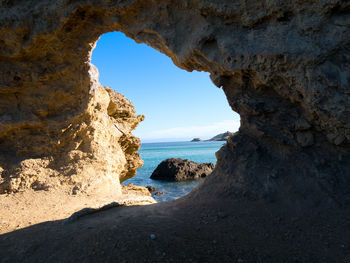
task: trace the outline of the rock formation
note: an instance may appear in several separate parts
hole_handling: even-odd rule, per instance
[[[67,112],[51,112],[55,117],[51,120],[44,121],[38,117],[27,107],[19,106],[8,114],[12,116],[7,121],[3,121],[1,127],[1,176],[0,193],[9,193],[21,191],[28,189],[40,190],[61,189],[69,193],[77,194],[77,192],[90,193],[100,192],[117,195],[121,194],[120,183],[136,174],[136,169],[141,167],[143,163],[137,152],[140,146],[140,140],[130,133],[145,117],[141,115],[136,117],[133,105],[124,96],[107,87],[96,86],[94,90],[90,92],[87,108],[74,117]],[[47,102],[42,98],[41,103],[36,101],[37,97],[23,90],[18,92],[24,97],[28,96],[27,101],[30,107],[42,107]],[[59,97],[52,95],[52,104],[63,102]],[[2,93],[4,101],[10,95],[11,91]],[[20,119],[31,114],[31,120]],[[62,114],[58,118],[57,114]]]
[[[288,3],[271,1],[265,4],[257,1],[244,2],[178,1],[174,3],[163,2],[156,5],[151,1],[130,1],[112,4],[108,1],[59,1],[54,4],[44,0],[34,5],[25,0],[17,2],[2,1],[0,63],[2,73],[0,87],[0,143],[3,187],[11,191],[25,187],[45,188],[46,183],[36,179],[38,173],[51,174],[50,178],[57,178],[58,174],[81,189],[101,187],[88,174],[114,182],[118,171],[128,163],[118,143],[124,132],[111,128],[111,121],[103,120],[104,108],[108,106],[108,95],[99,88],[97,69],[89,63],[93,48],[100,35],[106,32],[118,30],[139,42],[145,43],[168,55],[178,67],[188,70],[202,70],[210,72],[212,81],[224,90],[230,105],[241,117],[241,131],[218,153],[220,176],[212,180],[231,181],[261,197],[275,192],[302,191],[295,182],[308,180],[309,187],[318,195],[341,204],[349,203],[349,145],[350,134],[348,53],[349,37],[347,14],[348,5],[345,1],[303,2]],[[125,178],[131,176],[124,171]],[[237,162],[242,168],[237,170]]]
[[[279,213],[288,221],[291,212],[308,226],[304,214],[320,213],[333,209],[332,218],[323,221],[318,231],[322,231],[331,224],[334,233],[349,232],[348,228],[339,229],[338,220],[350,203],[350,82],[349,54],[350,44],[349,17],[350,3],[342,0],[306,1],[245,0],[229,1],[190,0],[166,1],[137,0],[115,1],[104,0],[18,1],[2,0],[0,4],[0,154],[2,188],[11,191],[28,187],[43,189],[51,185],[38,179],[40,174],[50,174],[48,181],[65,178],[68,186],[75,186],[85,191],[106,189],[107,182],[115,183],[119,176],[129,177],[129,172],[119,173],[125,167],[136,168],[128,164],[119,141],[124,133],[112,128],[114,121],[104,112],[108,106],[108,93],[99,86],[97,71],[90,62],[91,53],[98,38],[105,32],[120,31],[136,41],[148,44],[171,58],[178,67],[190,71],[208,71],[215,85],[222,88],[232,109],[241,115],[241,129],[217,153],[217,163],[213,173],[183,201],[173,202],[173,206],[217,199],[226,204],[225,211],[244,201],[248,204],[243,208],[253,214],[254,208],[265,207],[256,217],[266,224],[256,232],[277,231],[273,226],[267,227]],[[269,262],[292,262],[292,252],[281,247],[277,250],[265,244],[253,243],[262,236],[248,231],[254,248],[263,251],[269,250],[284,259],[279,261],[267,256]],[[306,254],[309,262],[321,262],[320,258],[327,258],[327,250],[318,248],[319,254]],[[318,235],[310,232],[308,246],[318,243]],[[287,223],[278,230],[275,236],[285,236],[288,228]],[[348,262],[336,249],[331,248],[339,262]],[[249,254],[253,263],[261,260],[253,252]],[[244,225],[248,216],[242,212],[239,223]],[[55,245],[52,253],[69,253],[63,249],[58,251]],[[172,246],[182,253],[180,241]],[[265,222],[264,215],[273,219]],[[304,226],[304,234],[310,229]],[[248,227],[260,226],[254,223]],[[324,220],[318,216],[314,220]],[[294,238],[296,246],[298,234]]]
[[[207,177],[213,171],[214,167],[214,163],[197,163],[186,159],[174,158],[168,158],[170,159],[163,160],[157,167],[153,172],[150,178],[155,180],[174,181],[178,181],[193,180]]]
[[[190,141],[193,142],[198,142],[203,141],[199,138],[194,138]]]
[[[154,199],[150,197],[152,196],[150,192],[147,188],[131,184],[127,184],[129,185],[121,185],[124,196],[132,195],[136,196],[136,198],[132,197],[130,198],[126,198],[120,203],[124,202],[128,202],[128,199],[129,199],[129,203],[132,205],[136,205],[151,204],[156,203]]]
[[[227,132],[219,134],[215,136],[208,140],[209,141],[227,141],[229,137],[233,136],[234,134],[234,133],[227,131]]]

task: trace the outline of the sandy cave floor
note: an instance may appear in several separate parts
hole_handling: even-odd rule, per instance
[[[81,194],[73,195],[69,195],[63,191],[54,190],[46,191],[38,191],[30,190],[7,195],[0,195],[0,234],[2,234],[27,227],[33,225],[44,222],[49,221],[64,219],[76,212],[86,207],[97,208],[112,202],[117,202],[123,205],[144,205],[156,203],[147,189],[143,187],[139,187],[132,184],[128,186],[122,186],[123,196],[117,198],[114,196],[89,196]]]
[[[191,202],[186,197],[175,201],[144,206],[118,207],[82,217],[76,221],[66,224],[59,220],[34,225],[0,236],[0,254],[1,262],[238,262],[242,263],[249,262],[259,263],[264,262],[328,262],[350,263],[350,226],[349,213],[345,211],[314,211],[301,217],[296,217],[292,211],[281,211],[278,204],[264,205],[258,202],[206,200]]]

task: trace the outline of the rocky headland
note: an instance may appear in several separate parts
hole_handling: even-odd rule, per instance
[[[229,137],[233,136],[235,134],[232,132],[227,131],[227,132],[219,134],[207,140],[203,140],[200,138],[194,138],[190,141],[193,142],[210,141],[227,141]]]
[[[157,167],[153,172],[150,178],[155,180],[172,181],[181,182],[179,181],[194,180],[204,178],[212,172],[214,168],[214,163],[197,163],[186,159],[174,158],[168,158],[170,159],[163,160]]]
[[[219,134],[215,136],[208,140],[206,141],[227,141],[229,137],[231,137],[235,134],[232,132],[227,131],[227,132]]]
[[[97,70],[90,62],[92,51],[101,34],[118,30],[139,43],[145,43],[170,57],[175,65],[187,71],[206,71],[215,85],[224,90],[229,106],[241,116],[241,127],[216,154],[217,162],[213,172],[187,196],[173,202],[146,206],[116,207],[83,217],[72,223],[63,226],[61,221],[42,223],[0,236],[0,257],[2,262],[141,262],[247,262],[350,262],[350,133],[349,2],[340,0],[308,1],[259,1],[255,0],[221,1],[195,0],[163,1],[134,0],[118,1],[97,0],[25,1],[0,1],[0,138],[1,208],[16,222],[26,203],[47,204],[45,200],[32,196],[28,200],[16,194],[29,192],[54,194],[56,190],[64,195],[120,196],[122,191],[119,182],[131,176],[141,163],[136,153],[138,140],[126,131],[140,119],[133,117],[124,126],[123,122],[128,116],[113,117],[108,112],[110,93],[99,84]],[[7,213],[4,201],[14,200]]]

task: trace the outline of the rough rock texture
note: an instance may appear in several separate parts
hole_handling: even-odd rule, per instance
[[[298,257],[300,262],[349,262],[347,251],[342,254],[337,250],[343,243],[328,247],[319,240],[343,242],[350,233],[343,220],[343,209],[348,209],[350,201],[350,83],[349,55],[350,43],[349,18],[350,2],[339,0],[305,1],[210,0],[170,1],[136,0],[115,1],[103,0],[16,1],[2,0],[0,4],[0,140],[2,181],[17,173],[9,172],[21,170],[26,183],[33,175],[25,172],[27,167],[39,174],[44,169],[57,170],[73,182],[77,181],[88,186],[91,173],[106,176],[126,164],[125,156],[116,164],[115,159],[122,150],[107,148],[121,139],[121,132],[114,131],[99,116],[101,108],[108,107],[103,98],[107,97],[100,90],[96,71],[89,61],[94,44],[102,33],[118,30],[137,41],[145,43],[169,56],[178,67],[188,70],[202,70],[210,72],[212,81],[224,90],[230,105],[241,117],[241,128],[235,136],[230,138],[217,154],[218,161],[214,172],[183,202],[175,202],[172,206],[187,204],[201,200],[211,202],[215,199],[226,205],[222,209],[227,211],[236,207],[240,217],[225,227],[224,235],[232,230],[242,231],[239,244],[248,244],[236,253],[249,256],[252,263],[261,261],[260,253],[274,253],[275,258],[266,254],[267,262],[295,262],[293,254],[306,252]],[[314,249],[293,251],[287,249],[300,244],[299,235],[303,234]],[[51,253],[62,256],[69,250],[60,249],[53,240]],[[264,233],[268,237],[270,232],[284,240],[272,239],[259,243]],[[171,243],[176,251],[186,252],[179,239]],[[99,225],[108,234],[114,221],[106,219],[105,225]],[[303,230],[291,236],[286,235],[290,226]],[[158,222],[156,216],[146,221],[152,226]],[[86,254],[73,250],[76,260]],[[105,136],[104,144],[91,138]],[[327,240],[334,233],[344,233],[343,241],[337,235]],[[333,257],[328,257],[326,249],[331,249]],[[212,251],[203,249],[206,243],[196,251]],[[29,252],[23,252],[22,256],[27,259]],[[192,229],[192,221],[188,221],[188,229]],[[192,246],[190,250],[187,255],[194,255]],[[135,221],[144,219],[135,215]],[[172,223],[180,225],[181,219]],[[171,221],[170,211],[166,218]],[[224,263],[224,254],[219,254]],[[297,220],[291,221],[293,215]]]
[[[203,178],[209,175],[213,171],[214,167],[214,163],[197,163],[186,159],[174,158],[168,158],[170,159],[163,160],[157,167],[153,172],[150,178],[156,180],[174,181],[178,181],[193,180]]]
[[[119,177],[120,183],[136,175],[136,170],[141,167],[143,163],[137,150],[139,150],[141,143],[140,139],[132,135],[131,131],[135,129],[141,121],[143,121],[145,117],[142,115],[137,115],[133,106],[131,102],[122,95],[114,91],[110,88],[105,87],[110,97],[110,102],[107,109],[108,115],[113,118],[114,125],[117,130],[122,133],[122,134],[118,142],[120,145],[125,156],[126,162],[125,166],[119,172]]]
[[[136,169],[141,167],[143,163],[137,152],[140,146],[140,140],[130,133],[145,117],[141,115],[136,117],[133,105],[124,96],[107,87],[98,86],[90,93],[87,108],[74,117],[68,112],[61,111],[55,112],[53,120],[44,120],[34,116],[33,110],[26,107],[44,107],[44,102],[36,102],[37,97],[24,90],[17,91],[25,97],[27,106],[19,106],[8,113],[9,119],[1,124],[0,140],[2,157],[0,165],[2,166],[0,193],[8,193],[22,191],[29,189],[40,190],[61,189],[69,193],[75,194],[82,192],[90,194],[100,192],[107,194],[121,195],[120,183],[136,174]],[[3,91],[1,99],[5,100],[9,97],[11,92]],[[47,96],[52,96],[52,103],[61,100],[56,95],[49,95],[50,89]],[[31,119],[22,119],[29,114]]]
[[[129,192],[133,192],[133,193],[138,195],[142,197],[151,197],[151,194],[148,188],[135,185],[134,185],[131,183],[127,185],[122,185],[122,189],[125,195],[129,194],[127,193]],[[153,201],[154,203],[154,200]]]
[[[65,175],[73,184],[82,183],[81,189],[92,186],[87,174],[95,173],[115,181],[116,171],[124,167],[126,162],[117,143],[123,135],[121,131],[111,129],[106,118],[99,116],[108,105],[107,95],[100,91],[97,70],[89,62],[92,50],[101,33],[119,30],[137,41],[146,43],[171,57],[176,65],[187,70],[204,70],[210,72],[213,82],[224,89],[230,105],[241,117],[241,131],[218,153],[220,178],[214,180],[229,181],[259,198],[274,193],[298,192],[302,195],[315,191],[317,195],[344,205],[350,201],[349,182],[350,115],[349,110],[349,42],[348,17],[349,5],[346,1],[326,0],[321,2],[239,1],[183,1],[155,3],[149,0],[115,2],[105,1],[57,1],[53,3],[43,0],[35,3],[23,1],[1,1],[0,58],[1,77],[0,86],[0,137],[2,177],[8,189],[26,187],[34,184],[41,188],[42,181],[21,179],[8,185],[8,177],[36,178],[42,169],[52,169],[53,179],[56,173]],[[294,183],[304,181],[303,191]],[[131,177],[126,171],[122,177]]]

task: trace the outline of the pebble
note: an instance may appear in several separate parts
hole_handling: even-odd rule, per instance
[[[153,186],[148,185],[148,186],[145,187],[150,191],[148,192],[154,192],[158,190],[159,189]]]
[[[151,240],[155,240],[156,239],[156,235],[154,234],[150,234],[150,236]]]
[[[244,260],[240,258],[238,258],[237,263],[244,263]]]

